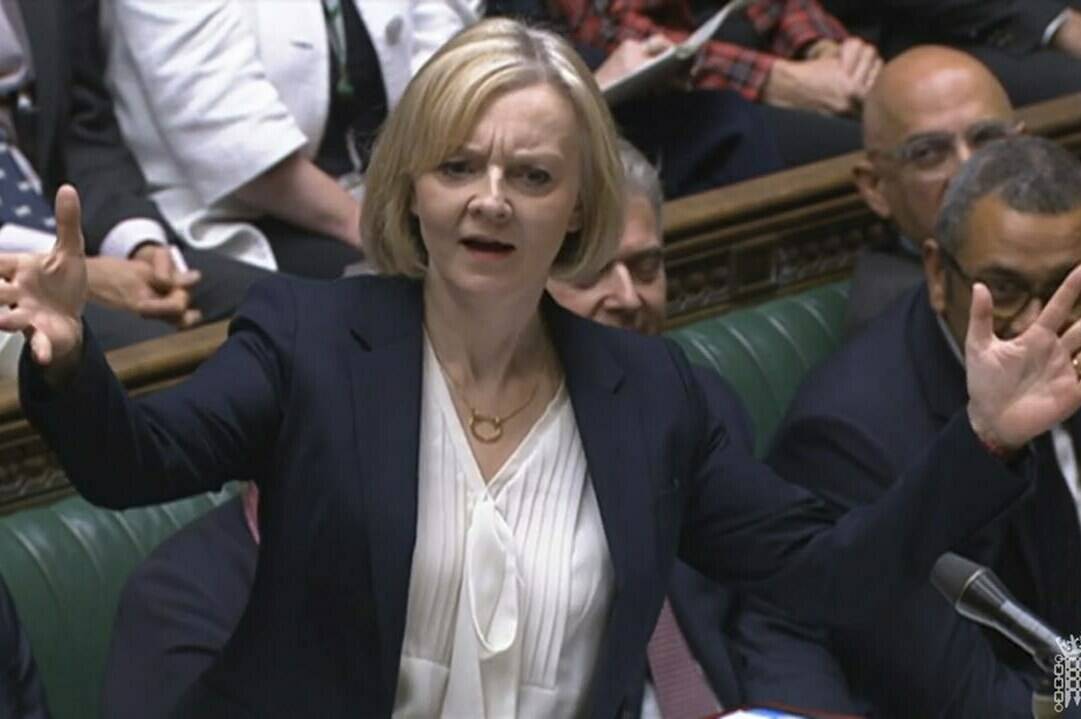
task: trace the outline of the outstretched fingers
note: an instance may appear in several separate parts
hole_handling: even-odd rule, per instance
[[[1081,295],[1081,265],[1077,265],[1071,272],[1048,301],[1036,320],[1036,324],[1048,330],[1057,334],[1072,316],[1074,307]]]
[[[55,205],[55,216],[57,227],[57,238],[53,253],[81,256],[85,255],[84,240],[81,225],[81,207],[77,192],[71,185],[65,184],[57,190]]]
[[[1072,357],[1081,352],[1081,320],[1077,320],[1071,324],[1061,336],[1061,340],[1064,348]]]
[[[983,283],[976,283],[973,287],[968,330],[965,345],[978,351],[982,351],[989,347],[994,339],[993,302],[989,291]]]
[[[43,332],[32,328],[28,337],[30,346],[35,360],[41,366],[47,366],[52,362],[53,354],[53,347],[50,338]]]

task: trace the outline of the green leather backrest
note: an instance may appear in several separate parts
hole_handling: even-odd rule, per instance
[[[132,569],[160,542],[177,529],[235,493],[235,486],[217,494],[200,496],[160,506],[118,512],[97,508],[78,497],[66,498],[46,507],[31,509],[0,518],[0,572],[9,587],[30,640],[54,719],[95,719],[99,714],[104,665],[120,590]]]
[[[813,288],[804,292],[703,320],[668,333],[684,348],[690,361],[713,368],[728,380],[741,397],[752,419],[756,436],[756,451],[760,455],[765,451],[795,392],[805,375],[838,347],[842,339],[842,325],[848,289],[847,281]]]

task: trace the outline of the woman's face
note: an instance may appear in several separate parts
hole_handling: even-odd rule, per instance
[[[448,290],[475,295],[516,295],[524,292],[539,295],[567,233],[579,229],[579,196],[582,160],[576,115],[569,101],[557,90],[546,84],[536,84],[497,96],[483,112],[466,142],[434,169],[416,178],[411,209],[418,219],[428,258],[427,282],[441,283]]]

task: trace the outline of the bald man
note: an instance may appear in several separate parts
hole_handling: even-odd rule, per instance
[[[906,290],[922,279],[920,245],[930,235],[948,182],[974,150],[991,141],[1019,132],[1022,128],[1013,118],[1013,109],[1003,87],[986,67],[966,53],[940,46],[922,46],[899,55],[885,66],[868,96],[863,117],[864,156],[854,169],[854,180],[864,200],[874,213],[889,222],[892,231],[886,242],[864,254],[858,261],[852,282],[846,322],[846,333],[855,333]]]

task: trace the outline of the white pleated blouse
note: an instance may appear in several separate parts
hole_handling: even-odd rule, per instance
[[[426,337],[420,437],[417,537],[411,571],[405,633],[393,716],[504,719],[514,717],[571,717],[583,715],[613,591],[613,572],[601,518],[567,390],[562,386],[522,442],[490,481],[485,484],[455,409],[446,380]]]

